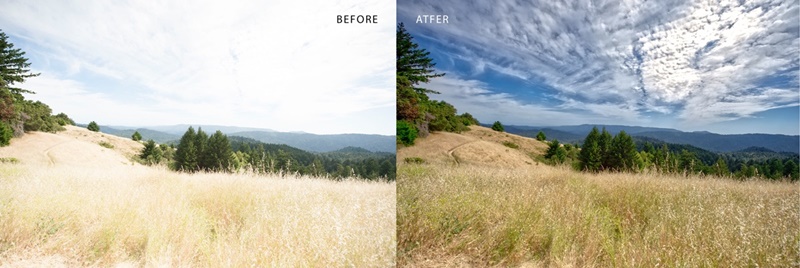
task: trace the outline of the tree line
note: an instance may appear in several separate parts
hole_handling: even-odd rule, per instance
[[[349,157],[344,153],[333,152],[322,154],[311,153],[286,145],[268,144],[248,138],[238,137],[229,137],[218,130],[210,136],[199,127],[196,132],[193,127],[189,127],[175,147],[164,144],[158,146],[151,140],[147,141],[139,156],[140,160],[146,164],[166,164],[173,170],[184,172],[240,172],[244,171],[260,174],[291,174],[306,175],[339,179],[352,177],[372,180],[381,178],[389,180],[395,180],[395,155],[370,153],[356,157]]]
[[[783,179],[796,180],[800,179],[800,160],[796,154],[782,158],[775,157],[759,160],[743,160],[731,155],[713,153],[692,146],[661,143],[660,149],[655,147],[654,141],[647,139],[638,143],[629,135],[623,131],[613,136],[604,128],[600,132],[595,126],[586,137],[582,146],[567,144],[562,145],[556,140],[550,142],[545,157],[552,164],[570,163],[576,169],[588,172],[641,172],[645,171],[669,174],[696,174],[711,175],[744,179],[756,177],[770,179]]]
[[[24,83],[27,78],[35,77],[41,74],[31,72],[29,63],[24,51],[14,47],[4,32],[0,31],[0,146],[5,146],[9,144],[12,137],[19,137],[30,131],[56,132],[63,130],[65,125],[75,125],[74,121],[62,112],[54,116],[50,107],[39,101],[26,100],[23,94],[35,94],[35,92],[14,86],[19,83]]]

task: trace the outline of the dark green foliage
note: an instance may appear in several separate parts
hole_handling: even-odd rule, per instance
[[[744,179],[748,178],[779,179],[797,180],[800,173],[798,162],[800,158],[797,154],[784,152],[778,153],[761,149],[753,149],[746,152],[724,153],[714,153],[690,145],[670,144],[650,138],[642,137],[633,138],[623,131],[615,136],[602,134],[594,127],[585,140],[581,150],[577,157],[580,161],[575,167],[591,172],[602,171],[638,171],[645,169],[656,172],[688,175],[693,174],[711,175]],[[610,136],[611,141],[604,155],[599,141],[605,142]],[[570,150],[564,146],[567,155],[566,159],[572,159]],[[553,155],[552,147],[545,156]]]
[[[558,140],[556,139],[549,143],[550,144],[545,154],[545,158],[550,160],[557,164],[565,163],[567,156],[567,151],[566,146],[562,147]]]
[[[617,135],[612,138],[611,147],[609,153],[610,164],[607,169],[623,171],[637,171],[639,159],[635,144],[632,138],[624,131],[620,131]]]
[[[193,172],[199,169],[198,156],[198,151],[195,144],[196,136],[194,129],[190,126],[181,138],[176,151],[175,155],[175,159],[174,168],[179,171]]]
[[[137,131],[135,131],[132,135],[131,137],[133,141],[140,141],[142,138],[141,134]]]
[[[397,135],[397,142],[404,145],[409,146],[413,145],[415,140],[417,137],[417,130],[415,126],[405,121],[397,121],[396,127]]]
[[[148,140],[145,144],[145,146],[140,153],[139,157],[147,164],[152,165],[159,164],[161,161],[163,156],[163,152],[159,146],[155,144],[154,140]]]
[[[205,169],[211,171],[218,171],[220,172],[229,170],[232,156],[232,152],[230,144],[226,135],[224,135],[221,131],[217,130],[211,137],[209,137],[205,151],[206,158]]]
[[[501,122],[499,121],[495,121],[492,126],[491,129],[492,129],[499,132],[504,132],[504,128]]]
[[[17,83],[24,83],[27,78],[38,76],[39,74],[30,72],[30,64],[24,56],[25,52],[18,48],[14,48],[14,45],[8,41],[8,36],[0,30],[0,121],[11,128],[14,136],[19,136],[23,135],[25,131],[34,131],[53,132],[64,130],[63,126],[74,122],[62,113],[53,117],[51,108],[45,104],[38,101],[34,102],[29,100],[25,100],[23,93],[33,94],[34,92],[12,86]]]
[[[440,77],[445,73],[436,73],[434,69],[435,65],[428,52],[413,41],[413,37],[406,31],[402,23],[397,26],[396,67],[397,120],[402,121],[415,126],[417,136],[424,137],[428,135],[429,131],[436,131],[459,132],[466,130],[468,125],[478,123],[470,114],[459,116],[455,107],[445,102],[430,100],[427,94],[438,94],[438,92],[420,87],[420,84],[429,82],[431,78]],[[406,138],[401,144],[412,145],[413,139],[410,144]]]
[[[396,62],[397,74],[398,80],[401,77],[409,82],[413,86],[429,82],[430,78],[440,77],[444,75],[443,73],[435,73],[434,69],[435,64],[429,56],[430,52],[428,52],[424,49],[418,47],[420,46],[413,41],[413,37],[405,30],[403,23],[400,23],[397,27]],[[433,93],[430,90],[419,88],[413,88],[419,93]]]
[[[14,48],[14,45],[8,41],[8,36],[4,33],[0,31],[0,78],[2,78],[8,86],[7,88],[18,100],[22,100],[22,93],[32,93],[34,92],[10,86],[16,83],[23,83],[28,78],[38,76],[38,73],[31,73],[29,60],[24,57],[25,52],[18,48]]]
[[[100,129],[98,125],[95,121],[92,121],[88,124],[87,129],[91,131],[98,132]]]
[[[454,106],[442,101],[430,101],[425,104],[426,110],[433,118],[429,123],[429,131],[439,131],[454,132],[458,133],[466,130],[466,126],[463,124],[463,120],[455,114],[457,111]]]
[[[53,116],[53,118],[58,125],[62,126],[71,125],[75,125],[75,122],[64,113],[60,113],[58,114]]]
[[[611,162],[613,162],[611,149],[613,137],[606,129],[604,126],[597,141],[601,157],[601,163],[600,165],[602,170],[608,169],[612,169],[616,164]]]
[[[783,166],[784,168],[783,172],[783,176],[789,178],[793,181],[797,181],[800,177],[800,169],[797,164],[796,159],[794,160],[790,159],[786,159]]]
[[[10,141],[13,136],[13,131],[11,127],[7,124],[1,121],[0,122],[0,147],[9,145]]]
[[[587,136],[581,148],[582,148],[579,157],[581,164],[581,170],[592,172],[598,172],[601,168],[601,164],[602,156],[600,148],[598,144],[600,137],[600,133],[595,126]]]
[[[316,154],[310,153],[287,145],[267,144],[252,139],[234,136],[230,137],[232,150],[242,157],[243,162],[241,168],[260,174],[279,173],[285,174],[290,173],[305,175],[325,176],[338,179],[349,177],[355,177],[365,179],[373,179],[384,178],[390,180],[395,180],[395,167],[396,163],[395,154],[380,152],[372,152],[359,148],[345,148],[331,152]]]
[[[479,121],[470,114],[469,113],[465,113],[459,116],[461,119],[463,125],[465,126],[476,125],[480,125]]]
[[[539,131],[536,136],[536,139],[539,141],[545,141],[546,139],[546,135],[543,133],[545,132]]]
[[[23,123],[24,131],[34,131],[51,132],[53,133],[64,129],[59,123],[55,117],[51,115],[52,111],[48,105],[38,101],[34,102],[29,100],[18,101],[16,105],[16,110],[19,111],[20,118]]]

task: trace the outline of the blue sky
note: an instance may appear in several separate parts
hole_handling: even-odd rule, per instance
[[[102,125],[147,126],[182,124],[208,124],[266,128],[281,131],[301,131],[320,134],[355,133],[394,135],[395,93],[394,56],[396,8],[380,0],[302,1],[82,1],[78,4],[70,1],[12,1],[4,1],[0,10],[0,27],[15,45],[27,53],[34,71],[42,74],[20,86],[38,93],[26,97],[46,103],[57,113],[64,112],[80,123],[95,121]],[[378,14],[378,24],[336,24],[336,14]]]
[[[448,73],[425,86],[443,93],[430,97],[452,103],[461,112],[469,112],[486,124],[498,120],[505,124],[540,126],[590,124],[612,124],[666,127],[689,131],[708,131],[725,134],[740,133],[773,133],[797,135],[800,131],[800,85],[798,76],[800,69],[800,6],[796,1],[620,1],[472,1],[443,0],[439,1],[398,1],[397,17],[420,45],[430,51],[438,71]],[[449,24],[415,24],[417,15],[448,14]]]

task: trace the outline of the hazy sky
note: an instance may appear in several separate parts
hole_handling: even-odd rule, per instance
[[[616,0],[586,1],[465,1],[444,0],[440,1],[398,1],[398,17],[420,45],[430,51],[438,69],[448,75],[433,80],[427,87],[443,93],[430,97],[449,101],[461,112],[469,112],[486,124],[498,120],[506,124],[543,126],[585,124],[617,124],[668,127],[684,130],[706,130],[719,133],[767,133],[798,134],[800,130],[800,86],[798,82],[800,47],[800,6],[797,1],[620,1]],[[415,24],[416,16],[424,14],[444,14],[449,16],[449,24]]]
[[[209,124],[267,128],[282,131],[302,131],[321,134],[350,133],[395,134],[395,99],[394,56],[396,10],[394,5],[381,0],[357,0],[339,1],[318,0],[314,1],[80,1],[3,1],[0,11],[0,26],[14,44],[26,52],[35,72],[41,72],[41,76],[29,79],[22,87],[38,93],[26,97],[49,104],[55,113],[65,112],[79,123],[97,122],[102,125],[144,126],[182,124]],[[338,14],[378,14],[378,24],[336,24]]]

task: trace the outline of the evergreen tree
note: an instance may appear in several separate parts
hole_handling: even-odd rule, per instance
[[[730,175],[730,171],[728,168],[727,162],[721,157],[718,157],[718,158],[713,167],[713,168],[715,175],[724,177]]]
[[[140,141],[142,138],[141,134],[137,131],[135,131],[132,135],[132,140],[135,141]]]
[[[616,163],[613,163],[613,159],[611,150],[612,142],[613,138],[609,132],[603,127],[602,131],[597,141],[601,157],[600,169],[603,170],[613,169]]]
[[[200,170],[208,170],[211,165],[208,156],[207,147],[209,136],[201,129],[203,128],[199,127],[195,136],[194,142],[194,146],[196,150],[196,156],[198,168]]]
[[[539,131],[536,136],[536,139],[540,141],[545,141],[546,139],[546,135],[541,131]]]
[[[581,151],[579,155],[579,159],[581,163],[581,169],[587,171],[591,172],[595,172],[600,170],[601,162],[601,158],[600,149],[598,143],[600,136],[600,134],[596,127],[594,127],[587,136],[584,140]]]
[[[148,164],[151,165],[157,164],[161,162],[163,152],[162,151],[159,146],[158,147],[152,139],[147,141],[139,156],[143,160]]]
[[[95,121],[92,121],[88,124],[87,129],[91,131],[98,132],[100,129],[98,125]]]
[[[22,93],[28,93],[32,94],[35,92],[11,86],[17,83],[23,83],[28,78],[38,76],[40,73],[32,73],[30,69],[30,64],[25,56],[24,58],[25,52],[18,48],[14,48],[13,43],[9,42],[6,34],[0,31],[0,79],[2,79],[6,85],[1,90],[6,90],[11,93],[14,99],[19,101],[23,99]]]
[[[800,179],[800,170],[797,163],[791,159],[787,159],[784,164],[783,176],[789,178],[793,181]]]
[[[443,73],[435,73],[433,60],[429,56],[430,53],[424,49],[418,47],[420,46],[413,41],[413,37],[405,30],[403,23],[400,23],[397,28],[396,63],[396,68],[397,78],[402,77],[408,80],[413,87],[422,83],[428,83],[431,78],[440,77],[446,75]],[[433,93],[438,93],[438,92],[416,87],[414,89],[418,94]]]
[[[199,170],[198,159],[197,160],[198,153],[195,142],[196,138],[196,134],[192,126],[190,126],[181,138],[178,145],[177,150],[175,153],[175,169],[180,171],[193,172]]]
[[[556,139],[549,143],[550,144],[546,152],[545,157],[546,159],[550,159],[554,161],[554,163],[559,164],[564,162],[566,158],[566,152],[565,148],[561,146],[561,145],[557,139]]]
[[[492,129],[499,132],[504,132],[504,128],[501,122],[499,121],[495,121],[492,126],[491,129]]]
[[[638,162],[641,162],[637,153],[635,144],[631,136],[630,136],[623,130],[618,133],[612,140],[610,149],[609,150],[609,162],[607,168],[622,171],[632,171],[638,168]]]
[[[232,158],[232,152],[229,140],[221,131],[217,130],[208,140],[208,144],[206,149],[207,169],[214,171],[229,171]]]

